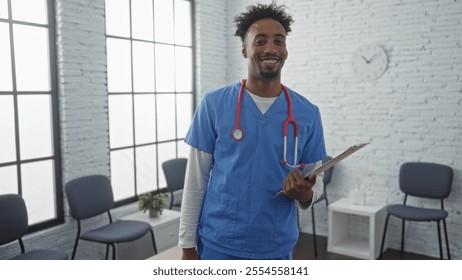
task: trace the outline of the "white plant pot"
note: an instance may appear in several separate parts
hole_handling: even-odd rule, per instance
[[[350,204],[361,205],[365,205],[366,201],[366,196],[364,192],[362,191],[356,190],[352,190],[354,191],[350,191],[349,196],[349,200]]]

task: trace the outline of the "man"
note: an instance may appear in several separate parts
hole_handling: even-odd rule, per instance
[[[298,238],[297,205],[305,209],[322,194],[322,175],[308,176],[311,171],[318,166],[326,155],[319,109],[300,95],[289,89],[285,89],[281,83],[281,70],[288,55],[286,47],[286,36],[290,32],[291,16],[285,13],[284,8],[273,3],[267,5],[259,4],[247,7],[247,11],[234,18],[237,29],[235,35],[242,38],[242,56],[247,60],[248,70],[247,79],[229,86],[210,92],[205,95],[196,112],[185,142],[192,147],[187,169],[182,208],[179,246],[184,249],[182,259],[291,259],[293,248]],[[284,122],[291,117],[291,110],[294,116],[285,127]],[[287,128],[287,138],[282,132]],[[282,190],[282,195],[275,194]]]

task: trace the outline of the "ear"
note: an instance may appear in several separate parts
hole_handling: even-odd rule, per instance
[[[242,44],[242,51],[241,52],[243,57],[246,58],[247,58],[247,54],[246,45],[244,44]]]

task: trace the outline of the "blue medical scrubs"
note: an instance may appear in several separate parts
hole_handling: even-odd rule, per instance
[[[185,140],[186,143],[200,150],[213,155],[213,164],[198,228],[198,234],[201,242],[204,246],[220,253],[247,259],[274,259],[285,258],[292,250],[298,238],[298,234],[296,204],[294,200],[283,195],[274,198],[275,193],[281,190],[284,179],[292,169],[282,164],[283,154],[283,124],[288,115],[288,105],[285,93],[281,93],[266,113],[262,114],[248,93],[244,92],[241,106],[240,127],[245,133],[241,141],[234,140],[231,133],[235,125],[237,100],[241,81],[230,86],[222,88],[206,94],[197,109]],[[294,160],[294,139],[293,126],[289,127],[287,150],[287,162],[310,163],[321,160],[326,156],[321,119],[319,109],[304,98],[288,88],[292,103],[294,117],[299,126],[298,158]]]

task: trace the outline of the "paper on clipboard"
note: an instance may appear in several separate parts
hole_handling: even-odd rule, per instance
[[[334,158],[324,164],[315,170],[313,171],[307,176],[305,178],[313,174],[317,175],[321,173],[330,168],[336,164],[362,148],[370,143],[361,143],[349,147],[349,148]],[[283,193],[283,190],[282,190],[277,193],[276,193],[275,197]]]

